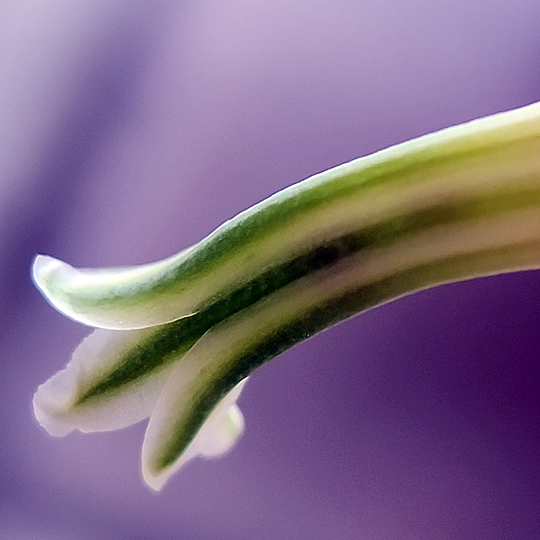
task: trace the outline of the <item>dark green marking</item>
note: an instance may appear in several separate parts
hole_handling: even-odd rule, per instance
[[[488,199],[480,196],[454,205],[451,201],[403,216],[394,216],[390,219],[325,242],[310,251],[271,269],[245,284],[240,284],[236,289],[209,299],[196,314],[161,326],[157,326],[155,332],[142,341],[137,343],[101,381],[86,391],[78,400],[78,404],[82,404],[93,398],[116,390],[176,360],[188,352],[204,333],[217,324],[260,301],[293,282],[337,263],[359,252],[404,241],[407,236],[433,227],[491,217],[511,210],[540,204],[540,193],[530,190],[512,192],[500,192]]]
[[[301,215],[304,216],[325,206],[355,197],[374,188],[390,182],[398,186],[408,184],[411,176],[419,175],[419,180],[434,177],[447,165],[454,171],[461,165],[471,166],[474,162],[500,158],[501,154],[508,150],[505,142],[498,141],[479,149],[475,145],[465,144],[462,140],[449,147],[431,147],[397,157],[383,163],[378,163],[354,172],[319,183],[307,185],[303,190],[284,190],[277,200],[246,214],[243,219],[231,221],[231,225],[222,226],[199,244],[200,248],[193,252],[191,256],[172,270],[171,274],[152,287],[155,293],[188,289],[194,277],[210,276],[215,267],[232,258],[243,251],[248,244],[261,242],[262,246],[265,237],[280,229],[284,230]],[[458,164],[456,155],[461,160]]]
[[[358,170],[336,175],[331,170],[326,173],[327,179],[314,182],[310,179],[278,194],[220,227],[197,245],[196,249],[186,258],[175,263],[175,257],[171,257],[171,267],[146,285],[140,284],[145,296],[156,299],[169,294],[178,294],[190,288],[196,280],[207,278],[211,279],[212,273],[222,265],[232,260],[250,245],[263,244],[266,237],[281,230],[286,235],[287,230],[298,217],[315,213],[323,206],[334,204],[368,192],[373,188],[390,184],[394,186],[411,185],[411,177],[418,176],[418,182],[437,176],[447,167],[454,172],[463,166],[465,173],[472,164],[498,159],[508,151],[508,141],[498,140],[486,142],[490,135],[488,131],[480,138],[476,132],[451,141],[437,142],[424,148],[412,150],[402,155],[391,157],[383,162],[370,163],[370,157],[364,159],[365,166]],[[68,300],[83,307],[87,300],[90,305],[116,303],[120,302],[126,306],[139,303],[138,295],[120,290],[98,301],[91,293],[86,301],[84,292],[77,293],[77,298]],[[535,139],[529,135],[529,139],[515,142],[524,145],[535,145],[539,137]],[[510,151],[515,152],[513,146]]]
[[[155,471],[163,470],[172,465],[193,439],[203,423],[221,398],[257,368],[299,343],[328,328],[352,316],[384,302],[410,292],[449,281],[466,278],[471,272],[496,267],[501,256],[500,250],[490,250],[479,253],[455,256],[433,263],[423,264],[369,284],[360,286],[339,296],[311,306],[308,311],[297,314],[294,320],[286,318],[266,333],[249,337],[232,354],[230,358],[225,360],[218,374],[208,381],[204,381],[204,386],[200,393],[192,397],[191,403],[192,407],[188,416],[181,419],[181,423],[170,429],[175,435],[161,453],[154,458],[152,465]],[[513,253],[511,249],[504,257],[512,261]],[[527,245],[513,247],[514,251],[526,249]],[[249,317],[249,310],[238,316]]]

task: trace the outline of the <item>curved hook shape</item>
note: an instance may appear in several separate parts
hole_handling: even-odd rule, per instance
[[[33,269],[34,281],[53,306],[75,320],[100,328],[80,345],[67,367],[39,388],[33,401],[37,418],[52,434],[63,435],[74,429],[85,431],[116,429],[151,416],[143,447],[143,475],[152,489],[160,489],[174,472],[192,457],[218,455],[230,449],[243,430],[243,418],[235,403],[247,377],[258,367],[304,339],[352,315],[419,290],[457,280],[540,267],[540,103],[523,108],[443,130],[331,169],[279,192],[227,222],[201,242],[163,261],[125,269],[79,270],[50,257],[37,256]]]

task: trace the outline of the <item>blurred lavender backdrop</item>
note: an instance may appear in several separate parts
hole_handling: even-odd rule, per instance
[[[276,539],[523,540],[540,538],[540,273],[531,273],[480,280],[427,292],[364,314],[299,346],[256,373],[240,399],[248,430],[234,452],[219,461],[191,463],[157,497],[144,487],[138,468],[144,425],[109,434],[51,438],[35,423],[30,406],[34,389],[66,363],[73,348],[88,330],[57,315],[30,285],[29,266],[35,252],[52,254],[80,266],[125,265],[160,259],[198,240],[226,219],[281,188],[324,169],[397,142],[459,122],[540,100],[540,4],[537,0],[445,1],[416,0],[208,1],[105,0],[81,1],[3,0],[0,13],[0,539],[71,540],[101,539],[272,540]]]

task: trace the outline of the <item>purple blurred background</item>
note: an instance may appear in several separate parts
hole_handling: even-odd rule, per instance
[[[0,540],[174,539],[197,540],[353,540],[540,539],[540,273],[531,272],[476,281],[426,292],[359,316],[293,349],[255,374],[240,400],[248,430],[234,451],[222,460],[193,462],[156,496],[144,486],[138,471],[144,424],[109,434],[50,438],[32,417],[31,401],[35,388],[63,366],[88,329],[64,319],[47,305],[30,283],[29,268],[34,253],[52,254],[79,266],[126,265],[160,259],[200,239],[225,220],[277,190],[327,168],[387,146],[455,123],[540,100],[540,3],[536,0],[446,0],[192,1],[121,0],[71,1],[5,0],[0,11]]]

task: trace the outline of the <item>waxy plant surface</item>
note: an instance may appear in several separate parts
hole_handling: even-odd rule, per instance
[[[0,539],[141,539],[232,540],[265,539],[534,540],[540,536],[540,273],[533,272],[483,279],[424,292],[365,313],[290,350],[254,374],[239,399],[248,428],[232,453],[218,460],[190,462],[156,496],[142,482],[139,471],[144,424],[101,435],[73,434],[64,439],[51,438],[36,422],[30,405],[37,386],[65,365],[75,347],[90,330],[52,311],[31,284],[29,269],[35,253],[51,254],[82,268],[129,265],[159,260],[201,239],[227,219],[278,190],[332,166],[440,128],[540,100],[540,4],[532,0],[451,3],[395,0],[355,2],[110,1],[45,3],[21,0],[0,5],[0,427]]]

